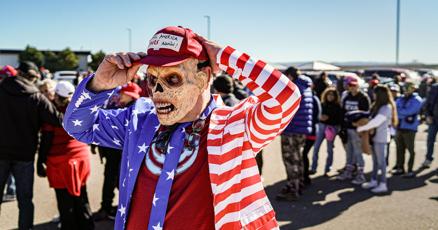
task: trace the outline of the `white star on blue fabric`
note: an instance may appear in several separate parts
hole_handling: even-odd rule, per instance
[[[96,105],[94,107],[90,108],[91,112],[91,114],[96,113],[99,109],[100,107]]]
[[[166,180],[174,180],[174,178],[175,170],[170,171],[172,172],[165,172],[169,175],[168,176]]]
[[[91,99],[91,98],[88,92],[83,91],[82,94],[83,97],[87,99]]]
[[[118,210],[120,213],[121,217],[123,217],[125,215],[126,211],[126,207],[122,206],[124,205],[122,203],[121,206]]]
[[[143,145],[139,146],[138,145],[139,151],[138,153],[145,152],[146,154],[146,149],[150,146],[147,146],[144,142]]]
[[[120,142],[120,140],[119,140],[115,138],[114,137],[113,143],[114,143],[119,146],[121,145]]]
[[[97,145],[99,145],[99,143],[94,141],[90,144]]]
[[[99,130],[99,124],[93,124],[93,129],[92,127],[93,131],[98,130]]]
[[[141,113],[139,110],[135,109],[132,111],[134,117],[135,116],[136,116]]]
[[[122,187],[123,187],[127,186],[125,185],[126,177],[125,177],[122,183]]]
[[[111,125],[111,128],[114,129],[118,129],[118,127],[114,125]]]
[[[76,119],[76,120],[71,121],[74,123],[74,126],[81,126],[83,121],[81,120]]]
[[[171,153],[169,152],[175,147],[170,146],[170,143],[167,149],[167,153]]]
[[[130,177],[130,173],[134,170],[131,168],[130,168],[128,173],[128,177]]]
[[[155,230],[162,230],[162,227],[160,226],[160,222],[158,222],[157,225],[151,227]]]
[[[160,199],[159,198],[155,196],[157,195],[155,194],[154,193],[153,202],[153,206],[156,206],[156,201]]]
[[[125,119],[125,123],[124,125],[126,128],[129,124],[129,120],[127,119]]]

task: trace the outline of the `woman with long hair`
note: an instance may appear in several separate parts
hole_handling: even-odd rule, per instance
[[[333,161],[333,155],[334,141],[338,130],[343,120],[343,111],[340,102],[340,97],[336,88],[334,87],[330,87],[325,89],[321,96],[321,102],[322,110],[318,125],[318,131],[316,135],[316,139],[313,153],[312,166],[310,172],[312,174],[316,173],[318,162],[318,156],[320,147],[325,138],[327,141],[327,156],[324,174],[325,175],[330,171]]]
[[[375,101],[372,106],[371,111],[371,116],[372,118],[366,125],[358,127],[356,131],[360,132],[375,129],[374,135],[372,138],[372,143],[373,149],[372,153],[373,167],[371,178],[369,182],[363,184],[361,188],[368,189],[372,189],[371,191],[376,194],[380,193],[384,193],[388,191],[386,176],[386,162],[385,157],[387,149],[387,146],[390,140],[390,127],[392,124],[395,128],[398,123],[397,110],[391,93],[388,87],[383,85],[377,85],[374,89],[374,93]],[[379,181],[378,176],[379,169],[381,174]]]

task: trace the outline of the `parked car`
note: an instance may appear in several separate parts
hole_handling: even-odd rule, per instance
[[[346,71],[324,71],[326,72],[328,77],[331,82],[331,84],[336,86],[338,82],[338,80],[342,78],[343,77],[345,78],[350,76],[355,77],[357,77],[359,80],[359,85],[362,87],[367,83],[362,79],[355,73]],[[306,71],[302,73],[310,77],[313,81],[318,78],[323,71]]]
[[[423,76],[427,75],[435,77],[438,77],[438,70],[434,69],[416,69],[415,71],[422,77],[425,77]]]
[[[402,76],[402,81],[406,80],[404,79],[409,79],[418,84],[421,82],[421,76],[416,72],[408,69],[398,68],[368,68],[370,69],[365,69],[363,74],[364,80],[368,82],[371,78],[373,74],[378,74],[380,77],[394,79],[396,75],[397,76]]]
[[[77,71],[56,71],[53,76],[53,80],[59,81],[64,80],[64,81],[68,81],[73,84],[75,85],[75,81],[77,73]]]

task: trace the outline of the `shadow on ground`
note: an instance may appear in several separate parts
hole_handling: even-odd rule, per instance
[[[304,195],[297,202],[278,201],[274,198],[285,184],[285,181],[282,181],[265,188],[268,196],[276,212],[277,221],[291,221],[291,223],[281,227],[281,229],[298,229],[315,226],[335,218],[342,214],[347,209],[357,203],[365,201],[374,196],[371,192],[363,189],[359,186],[355,186],[348,182],[337,181],[334,177],[330,178],[321,176],[313,179],[312,184],[304,191]],[[438,173],[434,170],[416,178],[406,179],[399,176],[389,177],[388,180],[389,191],[386,195],[390,195],[394,191],[403,191],[420,188],[426,185],[426,181],[436,183],[437,179],[429,180]],[[327,195],[333,196],[338,191],[337,197],[331,197],[330,201],[326,201]],[[429,199],[434,200],[438,198],[433,197]],[[421,170],[416,173],[420,173]]]
[[[350,207],[357,203],[365,201],[375,195],[367,191],[362,189],[358,186],[354,186],[348,182],[336,181],[334,177],[330,178],[321,176],[313,179],[312,184],[304,192],[304,196],[301,197],[299,201],[293,202],[276,201],[275,196],[285,184],[285,180],[266,187],[266,192],[276,212],[278,221],[291,221],[291,223],[282,227],[281,229],[298,229],[315,226],[335,218],[341,214]],[[423,175],[410,179],[405,179],[399,176],[389,177],[388,182],[390,192],[385,195],[390,195],[394,191],[403,191],[420,188],[426,185],[426,181],[433,183],[438,183],[438,177],[438,172],[434,170]],[[101,221],[95,223],[96,230],[102,230],[113,229],[113,221]],[[41,223],[34,226],[34,230],[53,230],[57,229],[55,223]],[[327,195],[338,191],[340,192],[335,199],[331,198],[332,201],[326,201]],[[432,197],[429,199],[438,201],[438,197]],[[416,172],[420,174],[422,170]]]
[[[108,220],[103,221],[95,222],[95,230],[106,230],[113,229],[114,223],[115,222]],[[48,222],[50,223],[44,223],[38,224],[34,226],[34,230],[56,230],[57,228],[57,224]]]

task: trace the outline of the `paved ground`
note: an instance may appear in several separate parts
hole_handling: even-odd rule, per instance
[[[389,196],[374,196],[370,193],[348,183],[336,181],[333,177],[327,178],[322,176],[320,171],[314,176],[312,186],[305,190],[304,196],[297,202],[276,202],[274,197],[284,183],[285,173],[281,159],[279,139],[276,139],[265,151],[264,183],[268,194],[277,213],[277,218],[283,229],[424,229],[438,229],[438,176],[434,170],[438,167],[438,161],[435,161],[432,168],[419,172],[418,177],[414,179],[405,179],[398,177],[389,177],[388,181],[390,190]],[[52,218],[57,215],[56,203],[54,193],[49,187],[46,179],[36,178],[34,190],[35,216],[35,229],[54,229],[54,225],[49,223]],[[99,207],[102,184],[103,166],[97,156],[92,156],[93,171],[87,187],[92,209],[96,211]],[[0,218],[0,229],[14,229],[17,224],[18,214],[16,201],[2,204],[2,210]],[[423,126],[417,136],[416,149],[417,154],[415,167],[417,168],[423,160],[426,147],[424,128]],[[344,152],[338,139],[335,149],[335,156],[334,169],[341,168],[345,161]],[[97,223],[97,229],[112,229],[111,221]],[[325,158],[325,147],[321,151],[319,171],[322,170]],[[392,143],[390,166],[394,163],[395,154],[394,143]],[[366,156],[366,172],[371,170],[371,157]],[[332,176],[337,173],[332,172]]]

